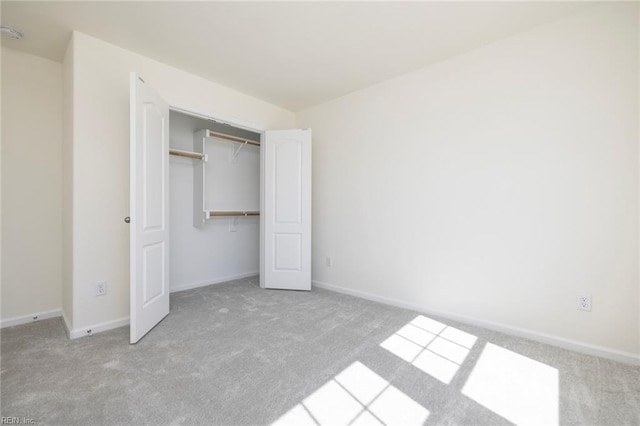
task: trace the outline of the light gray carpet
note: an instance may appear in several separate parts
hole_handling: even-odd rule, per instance
[[[60,318],[1,330],[1,415],[33,418],[37,424],[86,425],[144,424],[156,425],[175,424],[257,425],[270,424],[289,412],[287,419],[296,424],[305,416],[319,422],[328,419],[349,423],[358,412],[358,422],[366,420],[396,423],[415,414],[427,424],[497,425],[536,419],[540,407],[532,400],[531,413],[508,411],[519,408],[542,385],[542,405],[557,404],[560,424],[609,425],[640,424],[640,368],[580,354],[510,336],[435,318],[449,328],[442,336],[445,345],[435,351],[460,363],[444,381],[437,368],[431,375],[429,362],[413,362],[413,355],[394,349],[392,336],[398,332],[395,342],[412,340],[411,330],[415,331],[417,344],[425,330],[407,325],[420,314],[318,289],[309,292],[267,291],[259,289],[255,278],[171,294],[171,314],[137,345],[128,345],[128,327],[70,341],[66,338]],[[507,376],[486,379],[486,369],[497,361],[498,370],[504,366]],[[553,389],[545,389],[547,372],[557,373],[556,397]],[[530,365],[534,370],[527,383],[541,382],[537,385],[517,383]],[[496,388],[508,390],[501,401],[491,401]],[[513,359],[518,370],[509,372],[509,360]],[[376,387],[382,383],[387,387],[383,397]],[[349,378],[344,371],[361,373]],[[472,346],[465,358],[464,346]],[[475,394],[467,390],[475,383]],[[367,401],[362,393],[374,395]],[[508,357],[491,358],[491,353]]]

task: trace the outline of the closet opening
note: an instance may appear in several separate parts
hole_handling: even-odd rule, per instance
[[[170,258],[170,292],[185,290],[247,277],[255,276],[257,286],[260,263],[260,147],[262,136],[260,132],[171,109],[170,114],[169,198]]]

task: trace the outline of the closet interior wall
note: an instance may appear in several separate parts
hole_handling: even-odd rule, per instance
[[[194,166],[197,160],[171,155],[170,160],[170,287],[172,292],[259,274],[259,217],[217,217],[209,219],[200,227],[194,227],[193,215],[194,203]],[[205,209],[214,211],[228,210],[245,211],[259,210],[259,187],[260,155],[259,148],[254,146],[243,146],[238,152],[239,144],[219,139],[207,139],[206,150],[208,160],[205,164]],[[260,134],[174,111],[170,112],[170,144],[172,149],[194,151],[193,133],[205,129],[259,142]]]

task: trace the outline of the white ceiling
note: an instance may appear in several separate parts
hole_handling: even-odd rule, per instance
[[[72,30],[76,30],[152,58],[293,111],[301,110],[416,69],[573,12],[590,4],[582,2],[250,2],[53,2],[3,1],[1,5],[2,24],[19,28],[25,35],[21,41],[2,40],[3,45],[57,61],[61,61]]]

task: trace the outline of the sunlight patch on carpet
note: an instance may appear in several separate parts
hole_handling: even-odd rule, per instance
[[[300,426],[311,425],[380,425],[389,424],[422,425],[429,415],[429,411],[360,362],[356,361],[282,416],[272,424],[277,426],[292,425]]]
[[[545,364],[489,343],[487,344],[462,390],[463,394],[499,415],[512,422],[523,425],[557,425],[559,421],[559,379],[558,370]]]
[[[476,341],[477,337],[424,316],[419,315],[383,342],[380,346],[429,375],[444,383],[449,384],[466,358]]]

